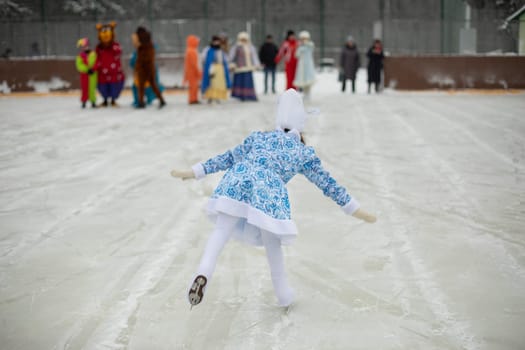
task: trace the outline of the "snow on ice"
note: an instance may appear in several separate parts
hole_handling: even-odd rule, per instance
[[[387,91],[380,95],[366,94],[365,72],[360,72],[357,94],[341,93],[335,72],[321,74],[307,106],[321,111],[307,122],[305,141],[315,147],[326,168],[370,211],[378,215],[378,222],[370,226],[348,216],[304,178],[296,177],[290,182],[291,210],[301,232],[295,244],[285,249],[287,270],[299,299],[287,314],[276,306],[264,252],[232,241],[223,252],[203,302],[191,311],[185,295],[212,226],[202,209],[220,176],[214,175],[201,181],[181,181],[168,176],[172,167],[185,168],[240,143],[251,130],[273,130],[275,96],[259,94],[259,103],[241,103],[233,100],[217,105],[187,106],[185,94],[168,94],[166,109],[132,110],[129,93],[120,98],[120,108],[80,110],[79,96],[18,97],[14,95],[0,97],[0,282],[0,337],[3,349],[484,349],[522,349],[525,342],[523,327],[525,319],[525,145],[524,94],[501,94]],[[279,74],[277,87],[284,87],[283,76]],[[257,87],[262,88],[261,73],[257,73]]]
[[[33,88],[35,92],[40,93],[47,93],[54,90],[58,90],[62,89],[67,88],[71,85],[70,83],[61,79],[57,77],[52,77],[50,81],[35,81],[31,80],[27,82],[27,86]]]

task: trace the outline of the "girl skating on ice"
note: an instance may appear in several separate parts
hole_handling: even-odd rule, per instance
[[[207,243],[196,274],[188,294],[189,301],[192,306],[200,303],[214,271],[218,256],[229,239],[233,237],[249,244],[265,247],[274,289],[279,305],[286,307],[294,301],[294,293],[288,282],[285,271],[281,245],[291,243],[298,233],[295,224],[291,219],[289,202],[286,184],[296,174],[301,173],[322,190],[325,195],[333,199],[348,214],[368,222],[375,222],[375,217],[360,209],[357,201],[324,170],[312,147],[304,145],[301,133],[303,129],[306,116],[300,94],[290,88],[281,97],[278,104],[276,118],[277,130],[267,132],[253,132],[238,146],[206,161],[195,165],[188,171],[172,170],[172,176],[183,179],[201,178],[208,174],[226,170],[225,174],[210,199],[208,205],[208,213],[215,222],[215,227]]]

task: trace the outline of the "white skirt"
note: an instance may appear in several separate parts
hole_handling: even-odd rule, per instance
[[[245,243],[257,246],[262,246],[261,229],[273,234],[280,239],[282,245],[289,245],[297,236],[297,229],[293,220],[281,220],[273,218],[266,214],[262,211],[253,207],[246,203],[235,200],[227,197],[222,196],[217,198],[211,198],[208,203],[207,208],[207,212],[210,219],[215,222],[218,215],[221,213],[240,218],[239,222],[234,229],[232,237]]]

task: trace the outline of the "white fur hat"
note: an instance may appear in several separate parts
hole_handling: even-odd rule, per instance
[[[276,114],[276,127],[281,130],[288,129],[300,132],[304,129],[306,117],[306,113],[304,109],[302,98],[298,92],[294,89],[288,89],[279,97]]]
[[[244,31],[240,32],[239,32],[237,36],[237,40],[239,41],[243,40],[250,41],[250,38],[248,33]]]
[[[310,37],[310,33],[307,31],[301,31],[299,34],[299,39],[308,39],[309,41]]]

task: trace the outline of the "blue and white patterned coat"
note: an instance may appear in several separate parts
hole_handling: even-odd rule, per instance
[[[351,198],[345,189],[337,183],[323,167],[313,148],[302,144],[296,134],[276,130],[268,132],[253,132],[238,146],[193,167],[198,178],[220,171],[227,170],[211,197],[208,207],[211,216],[222,213],[246,219],[234,237],[257,245],[261,245],[259,229],[264,229],[278,235],[283,243],[297,234],[296,226],[291,219],[290,205],[286,184],[298,173],[303,174],[348,213],[354,212],[359,206],[356,200]],[[251,233],[252,237],[242,237]]]

